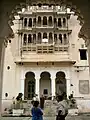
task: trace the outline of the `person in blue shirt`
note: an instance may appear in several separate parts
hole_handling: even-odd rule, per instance
[[[34,101],[33,104],[33,106],[31,110],[32,118],[32,120],[43,120],[43,113],[40,107],[38,107],[39,105],[39,101]]]

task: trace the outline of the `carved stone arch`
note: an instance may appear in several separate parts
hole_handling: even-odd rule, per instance
[[[65,73],[62,71],[58,71],[56,74],[55,84],[56,88],[55,86],[56,90],[56,94],[60,95],[64,93],[66,94],[66,82]]]
[[[38,25],[41,26],[41,16],[38,16]]]
[[[60,71],[56,73],[56,78],[60,77],[58,76],[65,78],[65,73],[62,71]]]
[[[51,94],[51,74],[47,71],[43,71],[40,75],[40,95],[42,95],[43,94],[47,100],[50,96]]]
[[[45,78],[46,77],[50,78],[51,76],[51,74],[49,72],[45,71],[40,74],[40,78]],[[47,74],[47,76],[44,75]]]

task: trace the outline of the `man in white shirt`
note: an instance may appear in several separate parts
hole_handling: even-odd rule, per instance
[[[57,96],[58,105],[56,110],[57,116],[56,115],[56,120],[65,120],[66,115],[67,117],[68,111],[68,105],[66,101],[67,100],[65,100],[63,95],[58,95],[60,96]]]

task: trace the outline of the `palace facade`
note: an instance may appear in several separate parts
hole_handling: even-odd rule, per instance
[[[6,49],[5,50],[4,68],[3,77],[3,91],[2,98],[4,103],[5,99],[12,100],[12,98],[17,96],[19,92],[20,93],[23,93],[23,99],[26,100],[31,100],[35,94],[37,94],[39,99],[42,94],[46,97],[46,99],[51,98],[51,99],[58,94],[66,93],[67,97],[69,97],[71,93],[77,99],[82,99],[80,98],[88,99],[90,95],[89,84],[90,86],[89,73],[89,66],[88,62],[87,49],[86,47],[83,39],[78,37],[78,33],[80,30],[81,26],[78,20],[77,21],[77,16],[74,16],[74,12],[72,12],[68,9],[63,6],[64,7],[56,6],[27,6],[27,8],[22,8],[22,12],[18,12],[18,15],[15,16],[14,24],[12,27],[14,34],[14,38],[10,40],[8,40],[8,44]],[[7,97],[5,96],[6,94],[7,92]]]

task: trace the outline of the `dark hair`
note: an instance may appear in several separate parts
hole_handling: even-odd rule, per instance
[[[58,102],[63,100],[63,95],[59,95],[58,94],[57,99]]]
[[[38,107],[39,103],[39,101],[33,101],[33,105],[34,107]]]

